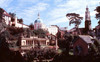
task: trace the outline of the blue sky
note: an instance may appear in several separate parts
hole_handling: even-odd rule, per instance
[[[85,12],[86,6],[87,5],[88,5],[90,12],[92,24],[93,29],[96,26],[98,21],[95,18],[95,14],[96,12],[94,10],[96,7],[100,5],[99,0],[0,0],[0,7],[1,7],[9,13],[9,12],[13,12],[16,13],[17,17],[19,18],[23,18],[24,22],[24,24],[30,25],[28,24],[33,23],[34,23],[34,22],[37,18],[38,11],[40,13],[40,17],[43,21],[44,24],[48,26],[51,25],[57,25],[61,27],[68,27],[68,29],[72,29],[71,28],[75,26],[73,25],[69,26],[69,20],[66,18],[66,14],[69,13],[74,13],[72,12],[80,14],[84,19],[82,21],[81,25],[78,27],[84,27]]]

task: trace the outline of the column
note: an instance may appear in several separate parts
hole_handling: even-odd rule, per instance
[[[34,39],[33,41],[33,49],[34,47]]]
[[[56,40],[56,51],[58,48],[57,37]]]

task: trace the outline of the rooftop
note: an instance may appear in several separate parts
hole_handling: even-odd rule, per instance
[[[78,36],[88,44],[89,43],[93,43],[92,39],[93,39],[91,36],[87,35],[80,35]]]

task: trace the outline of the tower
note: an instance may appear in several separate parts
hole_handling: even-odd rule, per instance
[[[88,6],[86,7],[85,18],[85,28],[86,32],[89,32],[91,29],[91,25],[90,12]]]

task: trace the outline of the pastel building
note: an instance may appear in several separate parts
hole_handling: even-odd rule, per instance
[[[52,25],[48,27],[48,30],[49,34],[56,35],[58,31],[58,27],[56,25]]]
[[[46,30],[46,26],[42,23],[42,19],[40,19],[40,14],[38,14],[38,18],[34,21],[34,28],[35,30],[42,29]]]
[[[16,18],[18,17],[14,17],[14,21],[10,22],[10,26],[14,26],[20,28],[29,28],[29,26],[22,23],[17,22],[20,21]]]
[[[41,38],[36,37],[30,38],[26,38],[22,37],[20,41],[21,41],[21,49],[24,50],[30,50],[30,49],[38,46],[39,45],[43,48],[47,46],[48,46],[49,42],[49,39]]]
[[[1,10],[5,11],[3,13],[3,18],[6,24],[9,25],[11,21],[11,16],[3,9]]]
[[[14,19],[13,17],[10,17],[12,16],[8,14],[5,10],[1,8],[4,12],[3,13],[3,17],[4,21],[7,25],[16,27],[21,28],[29,28],[29,26],[22,23],[19,23],[19,21],[15,15]],[[13,20],[13,21],[12,22],[12,20]]]

